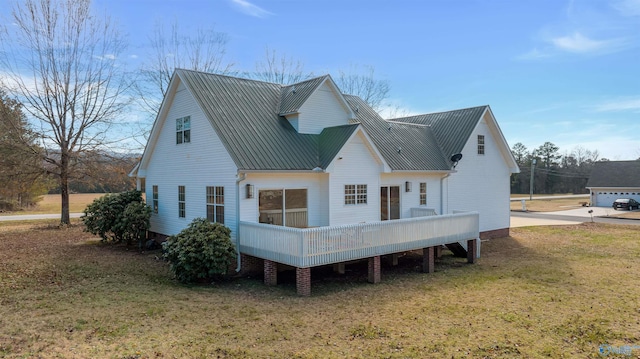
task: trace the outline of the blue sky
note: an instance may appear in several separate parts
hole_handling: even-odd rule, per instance
[[[177,21],[183,31],[214,25],[218,31],[228,33],[227,57],[238,71],[254,71],[256,61],[263,60],[266,47],[304,62],[306,70],[318,75],[337,72],[352,65],[371,65],[379,78],[390,81],[391,100],[413,114],[448,110],[490,104],[510,146],[521,141],[531,150],[547,141],[557,144],[563,153],[578,146],[600,152],[601,156],[615,161],[640,158],[640,0],[517,0],[394,0],[326,0],[322,1],[286,0],[96,0],[96,10],[106,10],[121,26],[131,44],[127,54],[132,62],[141,61],[148,51],[147,39],[156,21]]]

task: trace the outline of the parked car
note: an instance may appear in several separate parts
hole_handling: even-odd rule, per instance
[[[631,210],[640,208],[640,203],[633,199],[618,199],[614,201],[612,206],[614,210],[621,209],[626,209]]]

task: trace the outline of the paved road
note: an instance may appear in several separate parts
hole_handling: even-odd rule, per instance
[[[59,214],[35,214],[31,215],[16,215],[0,216],[0,221],[6,221],[27,220],[51,219],[58,219],[62,216]],[[78,218],[84,213],[71,213],[70,216],[72,218]]]
[[[611,212],[611,208],[593,207],[582,209],[581,210],[586,212],[586,216],[583,212],[576,212],[577,210],[562,211],[554,212],[521,212],[511,211],[511,227],[515,227],[537,225],[557,225],[579,223],[587,222],[591,221],[591,217],[587,210],[594,210],[593,222],[601,223],[635,225],[640,226],[640,220],[611,218],[602,217],[608,215],[601,212]]]
[[[550,196],[534,196],[533,199],[536,200],[558,199],[584,198],[589,198],[590,194],[574,194],[576,195],[572,195]],[[523,195],[519,195],[519,197],[512,197],[511,196],[510,201],[514,201],[529,200],[530,197],[528,196]]]

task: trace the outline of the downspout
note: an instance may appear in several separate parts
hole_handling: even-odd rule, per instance
[[[440,214],[442,215],[446,214],[444,212],[444,191],[443,186],[444,180],[450,176],[451,174],[452,173],[447,173],[445,176],[441,177],[440,182]]]
[[[236,182],[236,241],[235,246],[236,244],[237,258],[237,266],[235,270],[236,272],[240,272],[241,268],[241,264],[240,241],[240,182],[246,179],[246,173],[239,173]]]

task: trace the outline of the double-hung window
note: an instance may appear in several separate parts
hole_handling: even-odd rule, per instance
[[[178,213],[180,218],[185,218],[186,214],[186,201],[185,190],[185,186],[178,186]]]
[[[153,185],[152,188],[152,199],[153,213],[158,214],[158,191],[158,187],[157,185]]]
[[[206,186],[206,206],[207,218],[209,222],[217,222],[224,225],[224,187],[220,186]]]
[[[478,135],[477,138],[477,153],[480,155],[484,155],[485,153],[485,136],[483,135]]]
[[[176,144],[189,143],[190,141],[190,116],[180,118],[176,119]]]
[[[357,185],[345,185],[345,192],[344,196],[345,204],[346,205],[367,204],[367,184],[359,184]]]
[[[421,182],[420,185],[420,192],[419,197],[420,195],[419,202],[420,200],[420,205],[426,205],[427,203],[427,183],[425,182]]]

